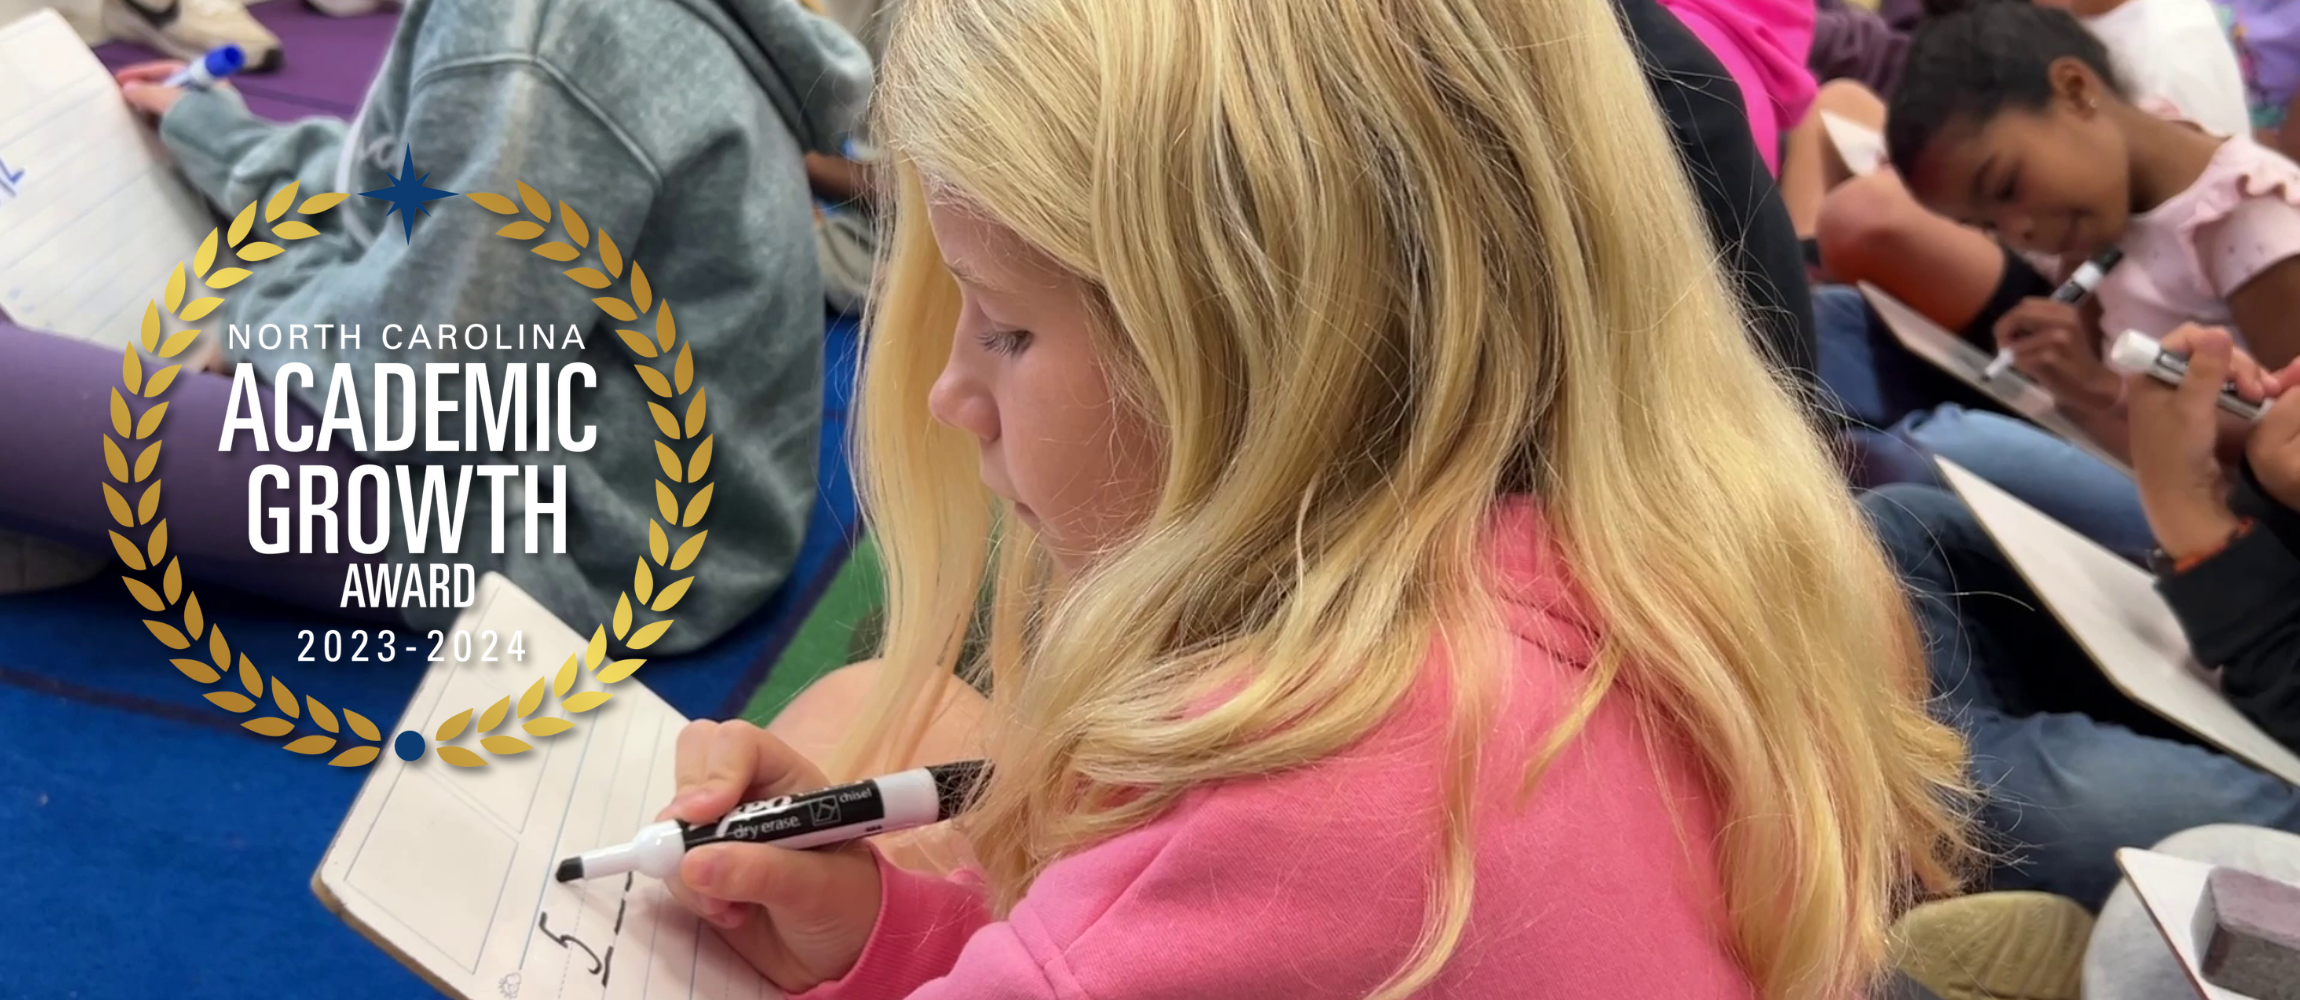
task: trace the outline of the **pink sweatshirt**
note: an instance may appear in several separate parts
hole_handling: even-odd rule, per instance
[[[1769,171],[1778,176],[1782,135],[1803,121],[1818,91],[1807,65],[1818,15],[1813,0],[1660,0],[1717,57],[1740,88],[1757,149]]]
[[[1364,996],[1402,966],[1421,931],[1436,852],[1445,688],[1435,680],[1420,685],[1394,717],[1355,747],[1308,767],[1195,791],[1161,819],[1050,865],[1004,922],[991,920],[975,881],[927,878],[883,863],[880,921],[857,965],[844,979],[806,993],[801,1000],[1012,998],[1227,1000]],[[1476,895],[1466,935],[1452,962],[1423,997],[1518,999],[1603,997],[1752,1000],[1755,991],[1729,949],[1715,854],[1715,809],[1686,747],[1674,739],[1643,740],[1630,692],[1617,687],[1521,807],[1516,793],[1530,755],[1582,688],[1596,633],[1531,504],[1512,500],[1499,508],[1493,546],[1506,588],[1508,701],[1489,737],[1482,770],[1483,806],[1475,822]]]

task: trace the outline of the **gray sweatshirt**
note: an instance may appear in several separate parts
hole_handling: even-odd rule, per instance
[[[593,231],[606,231],[674,311],[681,340],[692,344],[714,441],[707,543],[671,631],[645,654],[686,652],[722,634],[766,600],[790,571],[811,510],[820,423],[824,316],[802,152],[835,150],[867,98],[869,59],[848,34],[790,0],[411,0],[357,121],[258,122],[228,90],[188,94],[165,116],[159,133],[192,183],[227,214],[295,179],[306,193],[388,188],[409,150],[430,188],[512,195],[521,179],[553,201],[575,208]],[[510,221],[463,199],[431,202],[408,238],[386,202],[354,196],[323,218],[322,235],[298,242],[228,293],[229,305],[202,324],[221,338],[229,324],[360,324],[358,345],[225,349],[227,361],[250,361],[268,382],[283,364],[302,361],[319,374],[315,388],[290,387],[317,412],[325,407],[329,365],[353,364],[363,421],[373,434],[371,364],[422,364],[487,363],[499,386],[505,363],[590,364],[600,384],[580,394],[570,428],[597,427],[592,450],[439,455],[408,451],[373,456],[386,464],[446,462],[451,484],[461,464],[537,465],[548,502],[551,465],[566,464],[566,552],[554,555],[545,519],[536,555],[526,553],[523,484],[505,481],[504,553],[490,552],[494,509],[487,480],[474,476],[458,554],[441,555],[435,523],[425,555],[413,555],[395,515],[390,556],[399,562],[466,563],[505,574],[582,632],[608,619],[647,547],[660,471],[647,391],[609,320],[559,265],[494,232]],[[582,350],[415,348],[414,325],[580,325]],[[453,608],[408,611],[416,628],[446,627]],[[383,346],[382,327],[401,323],[398,351]],[[653,567],[657,587],[687,575]],[[463,387],[450,381],[440,395],[462,400]]]

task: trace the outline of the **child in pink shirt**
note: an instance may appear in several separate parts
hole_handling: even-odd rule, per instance
[[[1660,0],[1719,60],[1740,89],[1755,144],[1769,172],[1779,174],[1782,134],[1804,120],[1818,89],[1806,60],[1813,44],[1818,12],[1813,0]]]
[[[858,466],[888,585],[886,640],[857,697],[804,699],[775,729],[843,730],[846,744],[820,768],[777,735],[740,723],[696,723],[680,736],[672,817],[704,822],[743,800],[954,755],[992,762],[951,840],[967,863],[951,875],[908,868],[894,842],[804,853],[730,844],[692,851],[670,888],[776,985],[810,1000],[869,998],[1668,997],[1674,1000],[1854,1000],[1880,972],[1892,916],[1922,888],[1949,889],[1963,841],[1961,743],[1925,715],[1916,633],[1896,582],[1811,426],[1753,348],[1716,269],[1682,173],[1650,169],[1670,155],[1666,130],[1609,6],[1486,0],[1371,4],[1300,0],[909,0],[890,37],[875,105],[894,204],[862,376]],[[951,690],[985,581],[991,586],[989,636],[967,671],[989,694]]]

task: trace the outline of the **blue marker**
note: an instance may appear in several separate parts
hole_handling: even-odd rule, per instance
[[[188,64],[163,82],[162,87],[188,87],[204,91],[218,82],[240,71],[246,64],[244,51],[237,44],[227,44],[210,51],[201,58]]]

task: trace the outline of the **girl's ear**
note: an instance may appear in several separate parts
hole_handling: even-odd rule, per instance
[[[2065,56],[2053,61],[2048,67],[2048,78],[2054,95],[2080,116],[2089,118],[2097,110],[2107,92],[2104,83],[2092,69],[2080,59]]]

